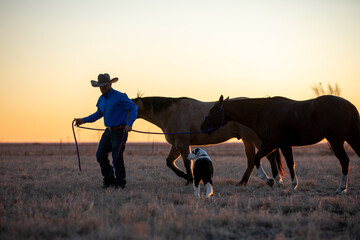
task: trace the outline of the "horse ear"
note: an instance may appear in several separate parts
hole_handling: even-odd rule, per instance
[[[229,100],[229,95],[225,100],[225,101]]]
[[[219,99],[219,103],[222,103],[223,101],[223,95],[221,95]]]

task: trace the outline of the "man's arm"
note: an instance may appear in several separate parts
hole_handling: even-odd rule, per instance
[[[94,113],[92,114],[87,117],[83,118],[75,118],[76,124],[78,126],[82,124],[90,122],[94,122],[102,117],[103,115],[99,109]]]
[[[127,111],[127,125],[125,127],[124,132],[128,133],[128,132],[132,131],[132,125],[129,125],[130,117],[130,111]]]
[[[136,104],[130,99],[125,95],[126,96],[122,99],[121,100],[122,108],[127,111],[127,121],[126,126],[124,130],[124,132],[128,132],[132,130],[132,126],[134,122],[137,118],[137,111],[138,109]]]

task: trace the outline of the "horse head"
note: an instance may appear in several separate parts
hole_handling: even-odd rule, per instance
[[[160,114],[165,112],[172,106],[179,101],[183,99],[188,99],[186,98],[181,98],[159,97],[142,97],[142,96],[138,94],[137,98],[131,100],[137,105],[138,109],[138,118],[142,118],[147,119],[152,118],[155,116],[160,116]]]
[[[201,126],[201,130],[208,134],[212,134],[211,133],[225,125],[226,123],[224,108],[224,104],[229,98],[229,97],[224,100],[223,95],[221,95],[219,99],[210,110],[208,114],[209,115],[205,117],[204,121]]]

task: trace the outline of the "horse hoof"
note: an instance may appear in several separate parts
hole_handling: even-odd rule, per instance
[[[281,185],[283,185],[283,179],[281,178],[275,178],[276,184]]]
[[[206,199],[211,202],[213,199],[214,198],[213,195],[209,195],[211,196],[207,196]]]
[[[271,178],[269,180],[268,178],[267,185],[268,185],[272,188],[274,186],[275,182],[275,180]]]
[[[297,183],[296,185],[292,185],[291,188],[292,190],[296,190],[298,186]]]
[[[347,188],[338,188],[336,192],[336,194],[346,194],[347,192]]]
[[[239,182],[239,185],[242,186],[246,186],[247,183],[246,182],[242,180],[242,181]]]
[[[187,186],[193,182],[188,180],[187,180],[185,184],[185,186]]]

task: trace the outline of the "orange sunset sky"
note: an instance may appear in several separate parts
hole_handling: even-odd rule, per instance
[[[98,74],[106,72],[120,80],[112,86],[134,98],[139,90],[146,96],[190,97],[205,101],[216,101],[221,94],[232,97],[260,97],[280,95],[299,100],[316,97],[311,87],[320,82],[324,84],[339,84],[342,96],[360,108],[360,0],[311,0],[295,1],[262,0],[246,1],[236,0],[178,1],[70,0],[1,0],[0,5],[0,113],[0,142],[73,142],[71,123],[74,117],[84,117],[96,111],[95,105],[100,94],[99,89],[91,87],[90,80],[96,80]],[[80,142],[97,142],[100,137],[100,132],[77,130]],[[164,141],[164,137],[131,133],[129,137],[130,142]],[[160,131],[156,127],[138,119],[132,128],[145,131]],[[103,119],[94,124],[85,124],[90,127],[103,127]]]

